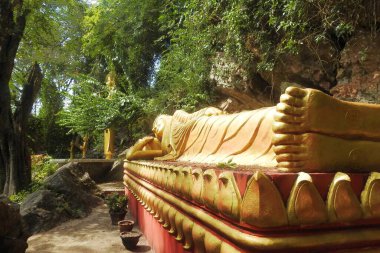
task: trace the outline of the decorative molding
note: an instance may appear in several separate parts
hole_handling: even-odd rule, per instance
[[[202,170],[200,169],[193,169],[192,171],[193,179],[194,179],[193,183],[193,187],[191,192],[191,196],[194,201],[200,204],[203,204],[203,179]]]
[[[361,200],[364,213],[366,217],[373,218],[379,218],[380,216],[380,173],[376,172],[372,172],[367,180],[366,184],[362,193],[361,194]]]
[[[220,239],[212,233],[206,230],[205,233],[204,243],[205,245],[205,251],[208,253],[220,253],[221,250],[222,240]]]
[[[266,175],[258,171],[251,178],[248,182],[246,190],[242,201],[241,220],[246,223],[252,225],[259,227],[272,227],[288,225],[287,213],[281,196],[275,185],[273,183]]]
[[[349,176],[344,173],[339,172],[336,173],[332,183],[331,183],[327,198],[327,206],[329,221],[332,222],[348,222],[360,219],[362,216],[362,212],[359,200],[357,198],[351,186],[351,180]]]
[[[218,178],[215,172],[215,170],[211,169],[209,169],[203,172],[203,191],[202,196],[204,205],[210,209],[214,211],[218,212],[217,201],[218,201],[219,189]]]
[[[183,232],[184,236],[184,246],[183,244],[184,249],[188,250],[192,248],[193,244],[192,230],[193,230],[194,225],[194,221],[190,219],[184,219],[182,225]]]
[[[276,235],[260,234],[260,232],[252,233],[227,221],[219,219],[215,215],[211,215],[208,211],[195,206],[187,201],[180,198],[159,188],[131,173],[128,168],[125,172],[125,184],[133,195],[142,202],[142,205],[152,209],[158,208],[158,210],[153,212],[163,218],[162,224],[168,224],[166,228],[170,231],[173,225],[173,221],[172,215],[174,215],[175,231],[176,240],[181,241],[187,249],[193,248],[195,252],[204,252],[208,249],[217,252],[240,252],[239,247],[249,251],[267,251],[284,250],[291,251],[297,249],[323,249],[348,247],[363,243],[377,243],[380,239],[380,228],[372,227],[361,227],[347,228],[343,230],[320,230],[309,233],[296,232],[280,236]],[[304,173],[300,173],[293,187],[289,202],[288,211],[290,206],[293,206],[294,214],[297,218],[297,222],[311,221],[316,222],[308,216],[304,220],[305,214],[296,210],[303,210],[304,206],[299,207],[299,196],[305,196],[312,200],[319,197],[321,199],[320,195],[315,196],[312,189],[316,190],[313,184],[310,176]],[[255,181],[266,180],[268,179],[260,179],[262,175],[257,174]],[[312,203],[305,206],[315,206],[314,202],[309,200]],[[149,198],[159,199],[159,201],[150,201]],[[374,175],[374,181],[379,179]],[[323,204],[321,209],[326,208]],[[219,243],[222,237],[223,241]],[[335,194],[339,194],[338,190]]]
[[[289,222],[292,225],[297,225],[304,224],[308,225],[313,224],[319,224],[323,223],[327,221],[327,212],[326,207],[323,200],[320,195],[313,183],[310,175],[306,173],[300,172],[294,185],[289,196],[287,210]]]
[[[228,217],[238,221],[240,220],[240,211],[242,199],[241,198],[240,192],[236,183],[233,173],[230,171],[226,171],[221,173],[218,178],[221,183],[219,185],[220,187],[218,195],[217,208],[221,213]]]

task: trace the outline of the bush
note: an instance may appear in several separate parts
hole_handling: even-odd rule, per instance
[[[58,168],[58,165],[56,164],[51,163],[51,157],[46,155],[32,155],[32,181],[30,185],[25,189],[21,191],[16,194],[10,196],[10,199],[15,202],[20,203],[24,200],[27,195],[32,193],[38,190],[42,187],[44,180],[51,175],[55,173],[55,172]]]
[[[51,163],[51,157],[47,155],[33,155],[32,158],[32,184],[37,184],[41,185],[47,177],[48,177],[53,174],[58,169],[58,165],[53,163]]]
[[[108,195],[105,199],[106,203],[109,208],[110,212],[121,212],[125,210],[127,206],[128,202],[128,198],[124,195],[120,195],[116,193],[115,193]]]

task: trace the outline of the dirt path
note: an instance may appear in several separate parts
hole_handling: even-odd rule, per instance
[[[107,207],[103,205],[93,209],[92,213],[87,217],[82,219],[74,220],[66,222],[51,230],[36,234],[29,238],[27,253],[100,253],[137,252],[147,252],[152,253],[153,251],[146,241],[145,237],[141,237],[137,247],[134,251],[127,251],[122,244],[117,226],[112,226],[110,220]],[[134,226],[134,230],[138,230],[138,228]]]

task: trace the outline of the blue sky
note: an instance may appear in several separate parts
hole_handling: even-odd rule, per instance
[[[86,0],[87,2],[91,4],[95,4],[98,3],[98,0]]]

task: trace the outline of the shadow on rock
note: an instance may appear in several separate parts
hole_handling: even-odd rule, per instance
[[[95,183],[83,169],[76,163],[70,163],[61,167],[52,175],[45,180],[43,188],[31,194],[25,199],[21,205],[21,215],[25,224],[25,229],[28,234],[32,234],[50,229],[63,222],[73,218],[82,218],[86,216],[91,212],[92,208],[103,202],[99,196],[101,192]]]

